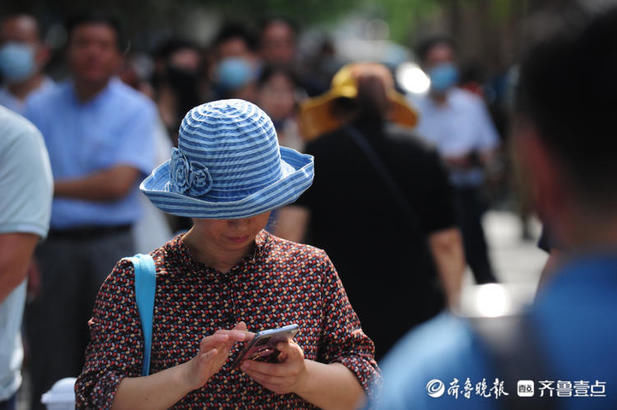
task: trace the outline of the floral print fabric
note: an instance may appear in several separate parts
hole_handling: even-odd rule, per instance
[[[360,323],[350,304],[334,267],[323,250],[283,240],[263,231],[257,236],[254,251],[227,273],[221,273],[193,260],[180,235],[152,253],[157,267],[157,286],[154,311],[151,374],[190,360],[198,352],[200,340],[220,329],[229,329],[242,319],[252,332],[298,323],[300,330],[294,340],[303,348],[305,358],[325,363],[339,362],[351,370],[365,389],[379,378],[379,371],[374,358],[374,344],[362,331]],[[87,351],[85,365],[76,385],[77,406],[83,408],[110,408],[121,378],[141,376],[143,353],[142,331],[135,302],[133,266],[128,260],[121,260],[101,287],[90,323],[91,341]],[[203,387],[190,393],[177,403],[176,408],[236,407],[255,408],[312,408],[310,404],[294,394],[279,395],[265,389],[239,370],[232,369],[230,365],[244,345],[236,344],[229,360]]]

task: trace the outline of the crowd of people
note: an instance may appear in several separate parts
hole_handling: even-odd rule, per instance
[[[403,95],[388,67],[376,62],[337,64],[299,60],[297,27],[285,18],[266,19],[255,33],[236,23],[223,24],[207,49],[184,38],[169,38],[156,47],[151,57],[127,53],[122,26],[110,15],[89,12],[66,20],[65,78],[52,80],[45,72],[50,53],[36,18],[23,13],[0,17],[0,259],[0,410],[15,409],[25,351],[31,382],[30,406],[42,409],[41,396],[59,379],[78,376],[74,395],[79,408],[307,407],[450,408],[493,406],[494,402],[436,400],[426,392],[428,380],[495,374],[491,354],[469,321],[455,314],[467,263],[479,285],[496,281],[480,220],[486,207],[482,188],[495,174],[500,139],[481,97],[458,87],[457,46],[448,36],[430,37],[418,45],[417,55],[432,84],[427,95]],[[564,250],[535,306],[520,320],[531,329],[551,374],[614,385],[616,374],[600,357],[582,362],[571,360],[578,351],[614,353],[615,324],[596,322],[614,304],[609,292],[615,290],[614,165],[610,153],[610,111],[614,109],[616,56],[617,14],[614,10],[537,47],[522,61],[514,115],[516,152],[528,179],[532,199],[553,240]],[[271,363],[247,359],[235,367],[231,364],[255,333],[291,324],[300,325],[297,336],[273,346],[278,355]],[[137,267],[127,258],[139,252],[150,255],[154,277],[151,346],[145,342],[144,313],[137,303]],[[567,403],[565,408],[611,408],[611,394],[603,401]],[[567,66],[591,83],[565,89]],[[586,302],[585,310],[574,309],[567,301],[577,297]],[[595,62],[605,76],[594,76],[586,62]],[[569,335],[563,312],[576,330]]]

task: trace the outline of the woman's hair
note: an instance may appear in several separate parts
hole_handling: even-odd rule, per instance
[[[389,103],[387,96],[386,89],[382,79],[375,75],[368,75],[357,79],[357,97],[352,99],[343,97],[335,99],[332,106],[332,110],[335,116],[352,117],[352,119],[360,119],[366,122],[382,123],[386,120]]]

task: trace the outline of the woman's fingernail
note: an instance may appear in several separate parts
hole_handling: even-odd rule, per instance
[[[244,362],[241,366],[241,369],[244,371],[248,370],[249,368],[250,367],[248,362]]]

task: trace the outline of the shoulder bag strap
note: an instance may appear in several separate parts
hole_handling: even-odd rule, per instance
[[[344,129],[351,137],[356,144],[363,152],[388,188],[400,209],[401,209],[411,228],[415,230],[421,231],[417,217],[411,205],[407,200],[381,159],[367,141],[366,139],[358,129],[348,124]]]
[[[135,275],[135,289],[136,301],[142,327],[142,331],[144,336],[144,355],[142,372],[142,376],[147,376],[150,372],[150,361],[152,338],[153,315],[155,294],[156,290],[156,270],[154,260],[150,255],[144,254],[137,254],[133,257],[127,258],[133,263]]]

